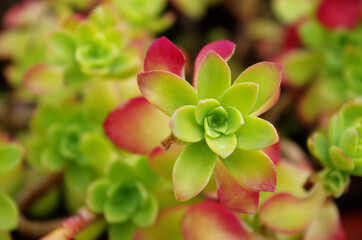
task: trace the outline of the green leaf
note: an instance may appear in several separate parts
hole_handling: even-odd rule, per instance
[[[79,45],[88,44],[94,42],[97,38],[98,33],[99,31],[96,26],[96,25],[90,22],[84,21],[79,24],[78,25],[76,31],[76,40],[78,44]]]
[[[272,5],[273,11],[280,20],[285,23],[290,24],[295,23],[298,19],[309,16],[314,11],[315,7],[316,1],[304,0],[276,0],[272,2]]]
[[[93,9],[93,10],[89,16],[89,19],[96,24],[97,24],[98,27],[102,29],[106,29],[109,27],[116,25],[117,21],[116,16],[112,10],[108,6],[104,5],[100,5]]]
[[[220,106],[220,104],[217,100],[213,99],[203,99],[205,100],[200,100],[197,105],[195,111],[195,118],[197,123],[201,125],[203,124],[204,120],[207,115],[209,111],[219,106]]]
[[[0,145],[0,160],[1,158],[0,165],[0,174],[2,174],[10,171],[16,168],[20,163],[23,156],[23,151],[21,147],[15,144],[2,144],[4,145]]]
[[[182,152],[177,159],[174,166],[173,171],[173,184],[175,195],[177,200],[184,201],[188,200],[192,198],[202,191],[202,190],[208,183],[211,176],[217,159],[217,155],[211,151],[205,141],[201,141],[196,143],[189,143]]]
[[[242,116],[240,112],[236,108],[229,106],[231,107],[225,107],[225,108],[228,113],[229,118],[228,119],[228,128],[226,132],[225,131],[225,135],[228,135],[236,132],[244,123],[243,117]]]
[[[105,204],[104,213],[107,222],[112,223],[120,223],[124,222],[132,216],[132,215],[137,209],[140,205],[142,197],[140,190],[136,185],[136,183],[129,182],[121,183],[116,184],[110,188],[107,194],[108,195],[108,199]]]
[[[58,171],[62,169],[65,165],[67,161],[67,160],[54,149],[50,148],[46,148],[41,155],[41,164],[47,169],[51,171]]]
[[[337,198],[342,195],[348,183],[349,178],[347,173],[339,171],[340,170],[327,169],[322,170],[319,174],[322,179],[324,189],[328,195],[332,195]]]
[[[195,111],[196,107],[194,106],[182,106],[174,112],[171,119],[170,124],[171,131],[174,136],[182,141],[187,142],[197,142],[203,139],[204,137],[204,132],[203,127],[196,122],[195,117]]]
[[[108,230],[109,240],[129,240],[133,239],[134,234],[136,230],[136,227],[132,221],[128,221],[123,223],[117,224],[110,224]]]
[[[138,209],[138,211],[132,216],[132,220],[137,226],[142,227],[147,227],[154,223],[158,213],[158,204],[156,199],[151,194],[145,204],[145,205]]]
[[[316,49],[322,49],[326,47],[327,37],[328,39],[329,35],[327,31],[317,20],[312,19],[305,22],[300,26],[299,31],[299,35],[306,46]]]
[[[242,185],[245,188],[252,191],[261,191],[274,192],[276,185],[276,169],[272,161],[266,154],[261,151],[246,151],[238,149],[234,149],[236,150],[228,157],[222,160],[225,166],[238,183]]]
[[[247,116],[243,118],[245,122],[239,129],[236,133],[237,141],[237,147],[244,150],[256,150],[265,148],[278,142],[279,138],[278,134],[276,130],[272,124],[258,117]]]
[[[69,32],[65,31],[56,31],[49,35],[49,36],[47,40],[47,43],[49,47],[57,56],[58,57],[62,60],[68,63],[74,61],[75,46],[75,42],[72,36]]]
[[[335,146],[331,146],[333,147],[330,147],[329,152],[331,159],[332,164],[338,169],[343,170],[353,170],[355,166],[352,160],[344,155],[342,151],[339,147]]]
[[[99,238],[104,232],[107,226],[107,225],[106,221],[102,218],[93,222],[80,232],[74,237],[74,240],[94,240],[99,239]]]
[[[343,132],[341,137],[340,140],[339,145],[346,156],[352,156],[357,152],[358,144],[358,133],[355,129],[351,128],[349,128]]]
[[[211,138],[207,136],[205,138],[208,145],[212,151],[220,156],[220,157],[225,158],[229,156],[235,149],[237,144],[237,139],[235,135],[235,134],[226,135],[222,135],[216,138]]]
[[[7,231],[0,231],[0,240],[12,240],[11,234]]]
[[[153,104],[166,114],[170,116],[180,107],[186,105],[196,105],[198,101],[196,92],[190,84],[186,81],[175,74],[171,73],[167,71],[159,70],[155,70],[138,74],[138,84],[141,91],[144,96],[149,102]]]
[[[38,198],[36,200],[31,206],[27,212],[31,217],[40,218],[45,218],[50,216],[57,208],[61,198],[60,197],[60,191],[59,187],[53,187],[44,194]]]
[[[216,138],[220,136],[222,134],[216,131],[210,126],[207,118],[205,118],[204,121],[204,127],[206,136],[213,138]]]
[[[329,124],[328,129],[328,134],[329,142],[334,145],[338,145],[339,143],[340,138],[345,126],[343,114],[340,112],[332,117]]]
[[[224,91],[230,87],[231,83],[231,75],[230,70],[225,60],[216,53],[214,51],[210,51],[205,57],[201,65],[197,75],[197,92],[199,99],[206,99],[211,98],[218,99]]]
[[[16,205],[11,198],[4,193],[0,191],[0,231],[9,231],[13,230],[17,227],[18,223],[18,216],[19,214]]]
[[[312,135],[312,136],[308,138],[307,145],[309,150],[316,158],[320,160],[321,163],[325,166],[330,166],[329,151],[329,146],[327,140],[324,136],[324,135],[318,132],[317,132]]]
[[[107,179],[98,179],[90,184],[87,190],[86,202],[88,207],[93,211],[96,213],[103,213],[107,198],[107,192],[111,185],[109,180]]]
[[[114,152],[111,144],[104,135],[101,135],[96,133],[92,133],[88,133],[82,134],[80,142],[80,149],[82,154],[91,165],[102,173],[104,173],[108,168],[115,156],[115,152]]]
[[[259,85],[255,83],[250,83],[244,82],[246,83],[240,83],[234,84],[222,94],[219,100],[221,104],[221,105],[225,107],[230,106],[234,107],[239,110],[242,115],[244,116],[248,114],[254,106],[256,102],[258,94]]]
[[[282,77],[281,65],[276,63],[270,62],[262,62],[253,65],[240,74],[238,78],[235,80],[234,84],[236,84],[244,82],[248,82],[255,83],[259,85],[259,90],[256,102],[252,110],[251,109],[251,114],[259,113],[258,110],[263,108],[263,106],[268,104],[268,100],[272,98],[279,89]],[[263,109],[264,112],[268,109]]]
[[[109,171],[108,176],[112,182],[124,182],[130,180],[137,179],[137,177],[133,169],[127,164],[121,161],[116,161],[109,167]]]

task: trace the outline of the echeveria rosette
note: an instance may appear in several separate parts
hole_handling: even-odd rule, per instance
[[[349,181],[349,175],[362,176],[362,140],[361,136],[362,132],[362,99],[358,98],[344,105],[340,111],[331,118],[328,129],[328,135],[327,139],[321,132],[314,133],[308,140],[308,146],[310,151],[327,169],[321,172],[320,175],[324,184],[326,192],[337,197],[341,195]]]
[[[106,5],[100,5],[92,11],[87,20],[80,21],[76,23],[75,29],[64,28],[57,30],[50,34],[47,40],[47,44],[58,64],[65,68],[64,77],[69,81],[77,81],[91,77],[119,79],[124,79],[137,72],[140,66],[138,56],[138,52],[136,48],[129,47],[129,43],[125,34],[124,28],[120,23],[116,14],[110,6]]]
[[[152,172],[143,170],[140,171],[121,161],[115,161],[110,167],[107,176],[96,180],[88,186],[86,200],[87,206],[96,213],[103,214],[107,223],[109,224],[109,233],[112,239],[132,239],[135,230],[140,227],[144,228],[150,226],[155,220],[158,213],[158,203],[156,198],[149,190],[150,182],[154,182],[156,177]],[[122,229],[125,231],[118,231]]]
[[[281,77],[281,68],[278,64],[267,62],[256,64],[246,70],[231,84],[230,70],[225,60],[230,58],[234,50],[234,44],[228,41],[220,41],[209,44],[200,51],[195,64],[194,83],[195,89],[182,79],[183,73],[184,57],[180,50],[167,39],[163,37],[155,41],[148,50],[145,61],[145,72],[138,75],[138,83],[141,91],[145,98],[166,114],[171,117],[170,126],[173,138],[187,144],[175,163],[173,173],[173,182],[175,194],[178,200],[187,200],[195,196],[205,187],[211,176],[216,162],[219,156],[232,176],[244,187],[253,191],[275,191],[275,168],[269,157],[259,150],[278,142],[278,135],[272,124],[256,116],[270,108],[275,102],[279,95],[279,88]]]

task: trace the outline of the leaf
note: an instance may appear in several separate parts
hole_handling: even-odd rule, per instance
[[[215,201],[206,200],[201,202],[190,207],[183,218],[181,223],[181,227],[183,235],[186,240],[195,240],[206,239],[210,240],[225,239],[253,239],[253,238],[242,225],[241,222],[237,216],[223,207],[222,205]]]
[[[235,108],[231,106],[225,108],[228,114],[228,127],[226,132],[224,133],[227,135],[235,133],[244,123],[244,122],[243,118],[240,112]]]
[[[330,166],[329,150],[329,146],[326,138],[321,133],[317,132],[312,135],[312,136],[308,138],[307,145],[310,152],[325,166]]]
[[[226,40],[219,40],[206,45],[200,51],[197,56],[195,60],[194,71],[193,82],[193,86],[196,87],[197,83],[196,79],[201,65],[204,60],[205,56],[211,51],[215,52],[216,53],[220,56],[226,61],[230,59],[233,54],[235,49],[235,45],[233,42]]]
[[[196,122],[195,117],[195,111],[196,107],[188,105],[189,106],[183,106],[177,109],[172,116],[170,123],[171,133],[178,139],[185,142],[197,142],[204,139],[204,131],[203,127]]]
[[[161,141],[169,135],[170,131],[168,127],[169,118],[167,117],[153,106],[145,99],[142,97],[135,98],[128,101],[111,112],[106,119],[103,125],[105,132],[109,139],[119,147],[130,152],[141,154],[147,154],[153,150]]]
[[[132,220],[137,226],[142,227],[147,227],[154,223],[158,213],[158,205],[157,201],[154,196],[150,195],[146,203],[140,208],[138,210],[132,217]]]
[[[275,167],[273,163],[267,155],[261,151],[246,151],[238,149],[234,149],[236,150],[228,157],[222,160],[225,166],[238,183],[242,185],[245,188],[252,191],[261,191],[274,192],[276,185],[276,171]]]
[[[89,21],[84,21],[80,23],[79,23],[76,30],[75,35],[76,40],[78,45],[80,46],[85,45],[92,43],[97,40],[97,35],[99,31],[96,25],[93,23]]]
[[[148,161],[151,168],[156,174],[166,179],[170,182],[172,182],[172,169],[174,165],[176,160],[183,150],[184,149],[184,145],[174,144],[169,147],[171,148],[166,150],[162,147],[161,146],[156,148],[150,153]]]
[[[144,96],[147,100],[158,108],[163,112],[169,116],[170,116],[180,107],[186,105],[196,105],[198,101],[196,92],[185,80],[174,74],[166,71],[160,70],[155,70],[138,74],[138,84],[141,91]]]
[[[287,24],[291,24],[304,17],[307,17],[314,12],[315,6],[316,5],[315,1],[295,0],[276,0],[271,3],[273,4],[272,5],[273,11],[278,18],[283,22]]]
[[[75,53],[75,42],[72,35],[68,32],[59,30],[54,32],[49,35],[47,40],[47,44],[50,49],[57,57],[65,62],[72,62],[74,61]]]
[[[179,205],[161,210],[154,224],[147,228],[139,228],[135,236],[134,240],[158,240],[163,239],[184,240],[183,236],[181,232],[180,223],[185,213],[189,207],[188,205]]]
[[[227,64],[223,58],[216,53],[212,51],[208,52],[200,66],[197,76],[197,93],[200,100],[209,98],[218,99],[224,91],[230,87],[231,81],[231,75],[230,70]]]
[[[234,107],[239,110],[242,115],[245,116],[249,113],[255,104],[257,99],[259,85],[255,83],[237,83],[239,84],[234,84],[222,94],[219,100],[221,104],[221,105],[225,107],[230,106]]]
[[[321,186],[319,185],[314,188],[306,198],[297,198],[288,193],[282,193],[275,195],[267,200],[261,207],[258,216],[261,222],[271,229],[277,232],[287,234],[295,234],[304,231],[311,223],[315,218],[325,200],[325,194],[324,194]]]
[[[119,239],[125,240],[129,240],[133,239],[134,234],[136,230],[136,226],[131,222],[133,221],[127,221],[127,222],[116,224],[110,224],[108,230],[109,240],[121,240]]]
[[[109,189],[111,185],[110,181],[107,179],[98,179],[90,184],[87,189],[87,193],[86,200],[87,205],[93,212],[98,213],[103,213],[104,209],[107,199],[107,192]]]
[[[188,200],[192,198],[202,191],[209,181],[211,176],[217,159],[217,155],[211,151],[205,141],[199,141],[201,142],[187,144],[185,148],[179,156],[176,161],[173,170],[173,186],[175,194],[177,200],[182,201]]]
[[[115,157],[114,155],[115,153],[112,148],[111,144],[104,135],[89,132],[82,134],[79,145],[83,156],[86,158],[87,162],[91,164],[95,169],[99,170],[99,172],[104,173],[108,168],[112,161]]]
[[[273,97],[280,87],[282,76],[282,69],[281,65],[276,63],[270,62],[262,62],[255,64],[248,68],[243,72],[239,76],[235,81],[234,84],[236,84],[244,82],[248,82],[255,83],[259,85],[259,90],[256,102],[250,114],[252,114],[262,108],[267,104],[269,100]],[[269,108],[264,110],[264,112],[268,110],[271,106]]]
[[[353,170],[355,166],[353,162],[349,157],[345,156],[341,149],[339,147],[335,146],[331,146],[329,150],[329,152],[333,166],[337,168],[337,169],[349,171],[347,170]]]
[[[67,159],[65,158],[58,152],[54,149],[50,148],[45,148],[42,153],[41,156],[41,164],[47,169],[51,171],[58,171],[62,169],[66,164],[67,163]]]
[[[106,29],[116,25],[117,23],[117,17],[115,13],[114,15],[114,11],[107,6],[105,5],[100,5],[93,9],[92,11],[90,15],[89,14],[89,19],[93,22],[98,25],[98,27],[102,29]]]
[[[317,17],[320,22],[327,28],[334,29],[343,28],[352,29],[356,27],[360,21],[361,17],[361,4],[359,0],[351,0],[347,1],[335,0],[322,0],[317,9]]]
[[[134,213],[140,205],[141,198],[140,193],[137,187],[129,182],[125,183],[121,182],[113,185],[109,190],[107,194],[108,198],[105,205],[104,212],[104,216],[108,223],[122,223],[128,220]]]
[[[217,100],[213,99],[203,99],[205,100],[200,100],[197,105],[195,111],[195,118],[197,123],[201,125],[204,123],[204,120],[207,115],[209,111],[215,108],[220,106],[220,104]]]
[[[39,95],[49,94],[55,92],[63,87],[63,76],[60,68],[44,64],[37,64],[28,69],[25,74],[23,82],[25,89],[34,94]]]
[[[336,239],[343,240],[347,239],[343,229],[338,209],[336,205],[331,200],[327,200],[329,201],[325,202],[318,214],[306,231],[304,238],[306,240],[325,240]]]
[[[6,173],[11,171],[17,167],[21,162],[23,155],[23,150],[19,145],[15,144],[8,143],[2,144],[0,142],[0,160],[1,158],[0,165],[0,174]]]
[[[237,148],[245,150],[258,150],[273,145],[279,141],[279,137],[277,132],[273,125],[265,120],[257,117],[247,116],[244,119],[244,123],[235,134],[237,138]]]
[[[0,192],[0,230],[3,231],[9,231],[13,230],[17,227],[18,223],[18,214],[19,216],[18,210],[15,203],[13,201],[9,196],[2,192]]]
[[[352,156],[356,153],[358,146],[358,133],[355,129],[351,128],[347,129],[342,133],[339,144],[343,153],[347,156]]]
[[[108,174],[109,179],[113,182],[121,182],[132,181],[135,179],[137,179],[137,176],[133,168],[128,164],[119,160],[114,162],[113,162],[111,166],[109,167]]]
[[[208,145],[212,151],[221,157],[224,158],[228,157],[235,150],[237,143],[237,139],[235,135],[236,134],[225,135],[221,134],[220,136],[216,138],[212,138],[206,135],[205,138]]]
[[[214,171],[218,187],[217,190],[218,195],[218,199],[221,205],[222,205],[231,211],[244,213],[247,214],[254,214],[258,208],[259,198],[259,192],[249,191],[244,188],[237,182],[235,180],[230,174],[222,163],[222,162],[218,161],[215,167],[215,171]]]
[[[185,58],[183,54],[180,49],[175,46],[172,42],[165,37],[160,37],[154,41],[148,49],[145,59],[144,67],[144,71],[159,70],[163,70],[168,71],[177,75],[183,78],[184,72]]]

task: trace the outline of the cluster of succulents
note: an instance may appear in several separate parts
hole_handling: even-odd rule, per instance
[[[341,197],[351,183],[351,176],[362,177],[362,97],[361,72],[362,54],[361,13],[357,0],[323,0],[319,1],[277,0],[272,2],[271,8],[285,27],[271,19],[257,19],[256,7],[266,5],[261,1],[191,0],[91,0],[37,0],[26,0],[7,11],[4,20],[4,29],[0,35],[0,57],[7,60],[4,70],[5,88],[0,90],[0,238],[5,240],[31,238],[47,240],[87,239],[136,240],[169,239],[203,240],[216,239],[296,239],[311,240],[346,239],[338,208],[332,199]],[[294,135],[267,114],[282,114],[277,102],[287,91],[297,92],[299,112],[305,122],[310,123],[319,118],[318,126],[305,125],[306,130],[316,131],[308,139],[307,146],[311,155],[319,161],[321,168],[315,171],[310,163],[310,157],[288,139]],[[175,27],[190,25],[192,29],[203,25],[202,20],[212,4],[234,14],[242,28],[218,35],[220,28],[208,30],[201,42],[209,42],[196,54],[201,45],[193,41],[204,32],[194,36],[174,33]],[[267,57],[246,61],[241,42],[251,48],[253,37],[262,39],[256,46],[256,53]],[[20,114],[12,111],[24,106],[30,112],[19,126],[11,124]],[[275,29],[282,34],[267,39]],[[236,44],[229,40],[223,40],[222,36],[229,36]],[[242,34],[238,37],[232,36],[234,31]],[[348,9],[340,14],[338,8]]]

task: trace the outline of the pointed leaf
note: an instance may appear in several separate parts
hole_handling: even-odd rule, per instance
[[[183,150],[184,149],[184,145],[174,144],[170,146],[170,148],[166,150],[162,147],[158,147],[153,150],[150,154],[148,160],[149,165],[152,170],[158,175],[166,179],[170,182],[172,182],[172,169],[174,164],[176,160]]]
[[[278,142],[279,138],[278,134],[276,130],[272,124],[258,117],[246,116],[244,119],[244,123],[236,133],[237,139],[237,147],[241,149],[248,150],[256,150],[265,148]]]
[[[160,37],[152,43],[147,52],[145,59],[144,67],[144,71],[157,70],[165,70],[180,76],[183,77],[183,73],[185,61],[185,58],[183,54],[180,49],[175,46],[172,42],[165,37]]]
[[[279,142],[277,143],[272,145],[268,147],[263,149],[262,151],[268,155],[273,162],[275,166],[277,166],[281,159],[280,153],[280,149]]]
[[[156,198],[151,195],[150,195],[146,203],[132,216],[132,220],[137,226],[142,227],[147,227],[154,223],[158,213],[158,204]]]
[[[340,142],[339,144],[343,152],[346,156],[352,156],[356,153],[358,146],[358,133],[355,129],[351,128],[344,131],[341,137]]]
[[[195,118],[198,124],[202,125],[204,122],[204,120],[207,115],[209,111],[215,108],[220,106],[220,104],[217,100],[213,99],[203,99],[205,100],[200,100],[197,105],[195,111]]]
[[[258,208],[259,198],[259,192],[255,192],[247,190],[240,185],[230,174],[222,163],[219,160],[216,164],[214,173],[217,181],[218,189],[217,188],[218,195],[218,199],[221,204],[228,209],[235,212],[239,212],[249,214],[254,214]]]
[[[190,207],[190,208],[182,220],[181,225],[182,231],[184,236],[186,240],[195,240],[206,239],[211,240],[228,239],[232,240],[241,239],[253,239],[250,233],[245,230],[237,216],[223,207],[222,205],[215,201],[208,200],[199,203]]]
[[[201,142],[187,144],[187,145],[176,161],[173,170],[173,184],[175,195],[177,200],[183,201],[188,200],[192,198],[202,191],[202,190],[207,184],[211,176],[217,159],[217,155],[211,151],[205,141],[199,141]]]
[[[238,183],[242,185],[245,188],[252,191],[261,191],[274,192],[276,185],[276,169],[273,163],[267,155],[261,151],[246,151],[238,149],[234,149],[236,150],[228,157],[222,160],[225,166]]]
[[[219,100],[221,104],[221,105],[225,107],[230,106],[234,107],[239,110],[242,115],[245,116],[249,113],[254,106],[256,102],[258,94],[258,91],[259,85],[255,83],[237,83],[239,84],[234,84],[222,94]]]
[[[341,170],[353,170],[353,169],[355,166],[353,162],[349,157],[345,156],[341,149],[340,148],[336,146],[332,146],[331,148],[330,146],[329,152],[333,166]]]
[[[196,78],[198,74],[199,69],[205,57],[210,51],[214,51],[226,61],[228,61],[233,54],[235,49],[235,44],[230,41],[226,40],[220,40],[211,43],[203,47],[196,57],[195,62],[194,69],[193,86],[196,87],[197,83]]]
[[[138,84],[141,91],[147,100],[153,104],[166,114],[170,116],[180,107],[186,105],[196,105],[198,101],[197,95],[195,90],[185,80],[174,74],[166,71],[158,70],[140,73],[138,76]]]
[[[326,138],[321,133],[317,132],[312,135],[312,136],[308,138],[307,145],[309,150],[316,158],[320,160],[320,161],[324,166],[328,166],[330,165],[329,154],[329,145]]]
[[[205,57],[201,65],[197,75],[197,92],[199,99],[206,99],[211,98],[218,99],[224,91],[230,87],[231,83],[231,75],[230,70],[227,64],[223,58],[216,53],[211,50]]]
[[[241,113],[234,107],[228,106],[230,107],[225,107],[225,108],[228,113],[228,128],[226,132],[225,133],[226,135],[235,133],[244,123],[244,121]]]
[[[99,180],[92,182],[87,189],[87,194],[86,201],[87,205],[93,212],[98,213],[103,213],[104,207],[106,203],[107,197],[107,192],[111,185],[109,180],[107,179],[99,179]]]
[[[17,227],[18,223],[18,215],[19,215],[17,207],[13,201],[9,196],[2,192],[0,192],[0,231],[9,231],[13,230]]]
[[[321,186],[316,186],[306,198],[302,199],[297,198],[292,195],[288,193],[282,193],[275,195],[266,201],[261,207],[258,215],[261,222],[274,231],[286,234],[294,234],[299,233],[307,228],[312,222],[318,213],[325,199],[325,194],[324,194]]]
[[[52,33],[51,33],[48,38],[47,40],[47,44],[51,51],[53,51],[56,56],[65,61],[70,62],[74,61],[75,55],[75,48],[76,50],[75,42],[72,35],[69,32],[65,31],[56,31]]]
[[[235,80],[234,84],[245,82],[250,82],[255,83],[259,85],[259,90],[256,102],[250,113],[256,112],[265,105],[266,105],[268,101],[272,98],[279,89],[282,77],[281,65],[276,63],[270,62],[262,62],[253,65],[240,74],[238,78]],[[265,112],[268,109],[264,109]]]
[[[160,142],[162,140],[169,135],[169,128],[168,126],[169,118],[167,117],[153,106],[145,99],[143,97],[139,97],[130,100],[114,110],[108,116],[103,125],[106,134],[115,144],[121,148],[134,153],[143,154],[147,154],[153,150]]]
[[[172,116],[170,123],[171,133],[177,138],[182,141],[187,142],[197,142],[204,139],[204,131],[203,127],[196,122],[195,117],[195,113],[196,106],[183,106],[177,109]]]
[[[229,156],[235,150],[237,143],[237,139],[235,135],[236,134],[225,135],[221,134],[220,136],[216,138],[212,138],[206,135],[205,138],[208,145],[211,150],[218,155],[223,158],[225,158]]]

